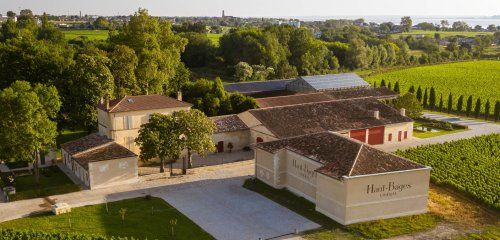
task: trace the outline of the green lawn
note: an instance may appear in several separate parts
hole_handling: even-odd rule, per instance
[[[323,227],[308,232],[303,236],[307,239],[343,239],[347,240],[354,239],[362,239],[361,237],[373,239],[379,239],[427,230],[435,227],[441,219],[433,214],[425,214],[382,220],[353,224],[346,227],[338,223],[326,216],[316,211],[313,203],[292,193],[285,189],[275,189],[260,181],[255,179],[250,179],[245,182],[244,187],[260,194],[278,203],[287,208],[312,221],[317,223]]]
[[[475,233],[471,233],[466,235],[456,239],[459,240],[496,240],[500,239],[500,226],[494,226],[487,228],[481,232]]]
[[[495,100],[500,100],[500,73],[500,61],[494,60],[483,60],[479,61],[474,61],[424,66],[371,74],[361,73],[365,75],[365,79],[371,83],[376,81],[378,86],[383,78],[387,82],[391,82],[393,87],[397,80],[400,84],[401,92],[405,94],[412,85],[416,88],[420,85],[423,89],[433,87],[436,89],[436,96],[439,101],[440,94],[443,94],[443,98],[444,106],[447,106],[448,96],[450,92],[454,95],[453,107],[456,108],[457,99],[460,95],[464,95],[464,110],[466,100],[469,95],[473,95],[473,104],[479,96],[482,101],[482,111],[484,111],[484,104],[488,98],[491,103],[490,113],[493,113],[494,105]]]
[[[425,35],[433,38],[435,33],[439,33],[441,36],[441,38],[453,36],[460,36],[473,37],[479,35],[493,35],[493,32],[465,32],[445,31],[430,31],[418,30],[414,30],[414,31],[402,33],[395,34],[391,34],[393,38],[399,38],[399,36],[418,35]]]
[[[79,191],[80,187],[76,185],[58,168],[54,166],[40,169],[40,188],[38,191],[35,186],[35,179],[34,175],[29,175],[16,177],[15,180],[16,194],[10,196],[11,201],[35,198],[38,197],[42,197]],[[3,179],[8,175],[4,175]]]
[[[450,134],[466,131],[468,130],[466,129],[457,129],[451,130],[439,129],[438,128],[439,132],[435,132],[427,131],[426,132],[419,130],[414,129],[413,134],[414,137],[421,138],[428,138],[440,136]],[[423,126],[423,124],[419,122],[418,123],[418,120],[414,122],[414,127],[418,127]]]
[[[106,40],[108,37],[108,30],[64,30],[63,32],[65,35],[66,40],[70,40],[81,36],[86,37],[90,40]]]
[[[207,34],[208,38],[212,41],[212,44],[213,42],[215,46],[219,46],[219,41],[220,37],[224,34],[209,33]]]
[[[48,214],[39,216],[24,218],[0,223],[0,228],[25,229],[39,229],[45,231],[49,231],[72,232],[108,236],[133,237],[138,239],[213,239],[213,237],[202,229],[192,221],[170,205],[161,199],[157,198],[152,198],[148,200],[144,198],[136,198],[117,202],[108,203],[108,212],[105,204],[81,207],[73,209],[71,213],[59,215]],[[126,209],[124,224],[121,223],[119,212],[121,208]],[[171,220],[177,220],[177,224],[174,227],[175,238],[171,238]]]

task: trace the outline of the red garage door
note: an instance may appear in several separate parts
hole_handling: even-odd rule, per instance
[[[381,127],[370,128],[368,132],[368,144],[373,145],[383,144],[384,136],[384,130],[385,128],[383,126]]]
[[[363,129],[359,130],[351,130],[350,133],[350,137],[354,139],[358,140],[362,142],[365,142],[366,136],[366,129]]]

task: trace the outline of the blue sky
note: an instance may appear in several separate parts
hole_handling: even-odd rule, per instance
[[[0,13],[4,13],[8,10],[13,10],[17,12],[21,9],[28,8],[37,13],[45,12],[55,14],[76,14],[80,11],[84,14],[109,15],[129,15],[140,7],[147,8],[152,15],[171,16],[219,16],[224,8],[227,15],[243,17],[252,16],[262,17],[279,16],[371,16],[392,15],[431,16],[483,16],[500,15],[500,0],[413,0],[409,1],[405,0],[158,0],[157,0],[0,0]]]

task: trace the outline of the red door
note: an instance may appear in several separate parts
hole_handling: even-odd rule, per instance
[[[263,139],[261,137],[257,137],[256,140],[257,143],[259,143],[263,142]]]
[[[223,141],[219,141],[217,145],[217,152],[222,153],[220,152],[224,152],[224,143]]]
[[[383,125],[382,127],[378,127],[372,128],[369,129],[368,138],[368,144],[372,145],[376,145],[383,144],[384,138],[384,132],[385,128]]]
[[[354,139],[358,140],[362,142],[366,142],[366,129],[362,129],[360,130],[351,130],[350,133],[350,137]]]
[[[398,141],[401,141],[402,139],[402,131],[399,131],[398,134]]]

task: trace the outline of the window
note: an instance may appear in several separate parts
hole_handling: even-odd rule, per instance
[[[263,142],[263,139],[261,137],[257,137],[256,140],[257,143],[259,143]]]
[[[392,133],[388,135],[388,141],[392,141]]]
[[[133,127],[133,116],[125,116],[123,117],[124,121],[124,129],[132,129]]]
[[[407,131],[404,131],[404,139],[407,139]]]

